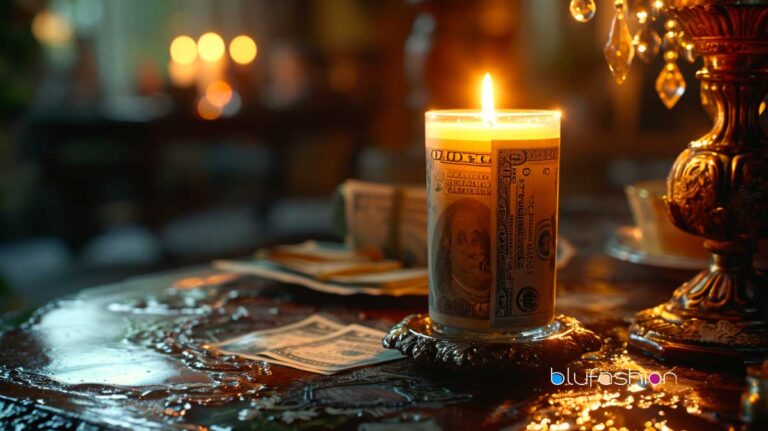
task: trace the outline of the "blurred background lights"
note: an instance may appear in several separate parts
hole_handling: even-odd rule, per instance
[[[206,98],[210,104],[220,108],[225,106],[232,98],[232,89],[230,85],[223,81],[217,80],[208,85],[206,92]]]
[[[217,34],[213,32],[209,32],[202,35],[199,39],[197,45],[198,53],[203,60],[210,62],[215,62],[221,59],[225,53],[225,45],[223,39]]]
[[[197,104],[197,113],[201,119],[210,121],[215,120],[221,117],[222,113],[221,107],[216,106],[210,103],[207,97],[201,97]]]
[[[181,65],[190,65],[197,59],[197,46],[195,42],[191,37],[183,35],[175,38],[170,45],[170,54],[173,61]]]
[[[197,76],[196,69],[193,64],[181,64],[175,61],[170,61],[168,64],[168,69],[169,77],[173,85],[177,87],[187,87],[193,85]]]
[[[73,34],[73,28],[71,22],[64,16],[55,13],[49,10],[43,10],[35,15],[32,24],[32,33],[39,42],[50,45],[61,45],[70,41]]]
[[[251,37],[245,35],[241,35],[236,37],[230,42],[229,51],[232,60],[239,64],[245,65],[251,63],[255,58],[257,54],[257,45]]]

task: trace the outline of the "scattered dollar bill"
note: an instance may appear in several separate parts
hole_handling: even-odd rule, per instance
[[[313,315],[301,321],[277,328],[256,331],[216,344],[219,351],[237,354],[242,356],[251,357],[271,348],[286,344],[295,344],[313,340],[333,333],[344,327],[343,325],[318,315]]]
[[[313,315],[301,321],[278,328],[256,331],[215,344],[216,350],[222,353],[236,355],[251,359],[322,374],[331,374],[348,369],[398,359],[402,357],[398,352],[384,349],[381,345],[384,332],[358,325],[349,325],[345,326],[318,315]]]
[[[296,245],[285,245],[264,249],[257,252],[257,257],[267,260],[288,270],[297,272],[319,280],[327,280],[339,276],[351,276],[393,271],[402,268],[400,261],[382,259],[367,255],[348,248],[341,244],[313,241],[307,241]]]
[[[300,285],[316,291],[343,296],[359,294],[378,296],[384,295],[389,296],[418,295],[427,295],[427,279],[426,268],[410,269],[401,269],[385,272],[379,272],[371,274],[358,274],[354,276],[339,276],[323,281],[293,271],[289,271],[269,261],[258,260],[218,260],[213,263],[214,268],[223,271],[240,274],[248,274],[270,279],[283,283]]]
[[[424,288],[428,282],[427,272],[426,268],[406,268],[401,269],[364,274],[346,275],[337,275],[329,278],[328,281],[346,285],[359,286],[372,285],[386,289],[396,289],[408,287],[415,288]]]
[[[328,280],[335,277],[386,272],[400,269],[401,265],[399,261],[386,260],[370,262],[313,262],[297,259],[283,259],[276,261],[270,258],[269,260],[278,265],[286,269],[301,273],[319,280]]]
[[[263,355],[289,364],[296,368],[324,374],[331,374],[345,370],[403,358],[398,351],[383,348],[381,341],[385,334],[381,331],[358,325],[353,324],[321,338],[308,342],[277,347],[264,351]]]
[[[222,260],[214,262],[214,267],[221,270],[235,273],[256,275],[285,283],[296,284],[327,293],[343,295],[359,294],[396,296],[407,295],[426,295],[428,281],[426,268],[403,268],[401,262],[392,260],[382,259],[354,250],[342,244],[313,241],[308,241],[300,244],[279,246],[257,251],[255,260]]]
[[[370,256],[358,252],[352,249],[314,240],[308,240],[298,244],[278,245],[274,247],[257,252],[257,257],[268,258],[273,260],[288,259],[298,259],[306,261],[331,262],[366,262],[371,260]]]

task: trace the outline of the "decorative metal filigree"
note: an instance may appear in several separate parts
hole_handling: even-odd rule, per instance
[[[726,359],[735,362],[758,363],[763,360],[768,349],[768,324],[764,321],[760,324],[756,315],[753,319],[746,319],[736,314],[727,314],[709,313],[705,319],[697,318],[695,314],[680,313],[671,302],[641,312],[636,315],[630,329],[630,343],[657,357],[677,362],[722,364]]]
[[[424,315],[410,315],[393,327],[383,340],[384,347],[397,350],[423,364],[442,366],[448,368],[479,371],[488,370],[518,370],[562,365],[578,358],[585,353],[598,350],[602,344],[599,337],[584,327],[574,318],[561,315],[555,318],[559,328],[556,332],[546,337],[530,341],[506,342],[488,342],[451,338],[435,331],[428,316]]]

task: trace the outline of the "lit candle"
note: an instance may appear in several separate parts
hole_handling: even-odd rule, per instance
[[[508,332],[539,327],[551,322],[554,316],[557,209],[560,134],[560,113],[556,111],[528,110],[494,110],[491,77],[486,74],[482,88],[482,111],[460,110],[430,111],[426,113],[426,137],[429,251],[429,312],[436,329],[445,332]]]

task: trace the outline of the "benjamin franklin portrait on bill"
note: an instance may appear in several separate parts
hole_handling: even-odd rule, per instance
[[[491,278],[490,245],[490,211],[487,206],[473,199],[460,199],[447,207],[438,220],[433,239],[433,264],[431,277],[435,282],[436,306],[441,313],[471,318],[485,319],[489,318],[489,305]]]

